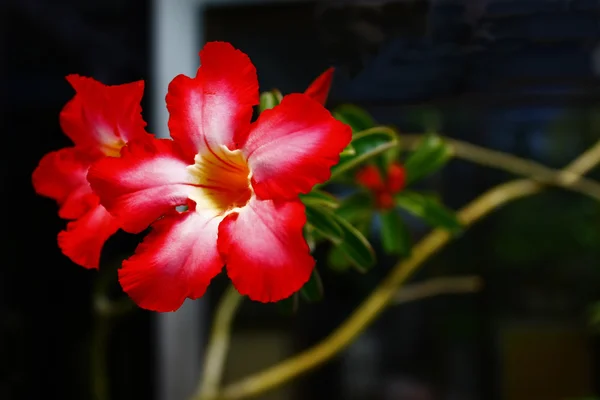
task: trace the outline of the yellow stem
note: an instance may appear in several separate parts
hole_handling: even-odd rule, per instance
[[[483,282],[481,278],[477,276],[468,276],[464,277],[443,277],[435,278],[422,282],[406,285],[394,295],[393,304],[397,305],[415,301],[422,299],[444,294],[460,294],[477,292],[482,288]]]
[[[221,394],[210,398],[233,400],[252,397],[277,387],[297,376],[304,373],[328,360],[345,348],[378,316],[393,299],[399,287],[426,261],[450,241],[451,237],[445,230],[435,229],[418,243],[413,249],[411,257],[398,263],[391,272],[349,318],[324,340],[299,354],[265,370],[226,387]],[[458,212],[458,217],[466,228],[494,210],[514,200],[538,193],[543,187],[537,182],[525,178],[501,184],[481,195]],[[584,174],[600,162],[600,141],[553,178],[557,181],[561,181],[567,186],[581,180],[576,175]]]
[[[589,167],[589,163],[593,161],[593,157],[584,157],[578,158],[578,165],[571,171],[553,169],[536,162],[498,151],[489,149],[451,138],[444,137],[444,141],[452,148],[452,156],[481,165],[509,172],[515,175],[525,177],[548,185],[560,187],[592,197],[600,200],[600,184],[596,181],[584,178],[580,174],[573,172],[580,169]],[[423,136],[418,134],[402,135],[402,145],[413,151],[418,145]]]
[[[216,311],[216,316],[213,325],[202,372],[202,378],[196,392],[196,398],[211,398],[217,395],[221,379],[223,373],[228,350],[233,319],[237,309],[242,303],[243,297],[237,292],[233,286],[229,286],[221,298]]]

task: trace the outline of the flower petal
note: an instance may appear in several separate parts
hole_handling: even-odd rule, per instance
[[[144,89],[144,81],[139,81],[121,85],[107,86],[91,78],[75,75],[69,75],[65,77],[75,90],[76,94],[66,105],[60,113],[60,123],[64,132],[78,146],[85,148],[89,151],[116,156],[120,148],[125,142],[147,135],[144,128],[146,124],[141,115],[141,101]]]
[[[78,218],[98,203],[86,179],[86,175],[90,165],[94,160],[93,158],[75,148],[66,148],[46,154],[42,159],[32,175],[32,182],[36,193],[54,199],[60,207],[59,216],[66,219],[74,219]]]
[[[357,182],[367,188],[373,191],[382,191],[385,189],[385,185],[383,179],[379,170],[376,166],[370,165],[366,165],[357,172],[356,177]]]
[[[258,196],[264,199],[291,199],[300,193],[308,193],[315,184],[326,181],[330,176],[330,168],[339,162],[339,153],[347,146],[351,139],[351,128],[333,118],[325,108],[304,94],[291,94],[283,98],[282,103],[270,110],[265,110],[255,123],[242,150],[246,154],[252,175],[252,185]]]
[[[123,267],[119,271],[119,279],[123,289],[141,308],[162,312],[178,310],[186,298],[197,299],[204,294],[212,278],[220,272],[223,266],[223,262],[217,250],[217,235],[218,225],[222,218],[215,217],[193,211],[178,213],[174,211],[153,224],[152,230],[138,247],[135,254],[123,263]]]
[[[64,254],[68,257],[75,263],[89,269],[97,269],[99,265],[100,256],[102,248],[107,239],[117,231],[119,226],[116,220],[100,205],[97,205],[78,219],[67,224],[66,230],[60,232],[58,236],[58,244]]]
[[[237,213],[231,213],[220,223],[218,244],[219,250],[225,259],[227,272],[237,290],[243,295],[247,295],[253,300],[264,302],[275,302],[288,297],[298,290],[309,280],[315,264],[303,235],[303,227],[306,221],[304,205],[299,201],[276,203],[270,200],[260,200],[255,197]]]
[[[316,101],[323,105],[326,103],[330,89],[333,78],[334,68],[330,67],[315,79],[309,86],[304,93],[312,98]]]
[[[387,185],[387,189],[393,194],[401,191],[406,185],[406,172],[403,166],[397,163],[394,163],[389,166],[388,170]]]
[[[249,128],[254,106],[259,102],[258,82],[255,68],[246,54],[236,49],[228,43],[220,42],[211,42],[206,44],[200,53],[201,65],[195,78],[179,75],[170,83],[166,100],[168,109],[170,113],[169,126],[172,138],[191,154],[200,153],[206,144],[212,147],[225,145],[232,150],[236,148],[235,143],[244,140]]]
[[[171,140],[148,137],[142,140],[137,140],[129,143],[122,150],[120,158],[106,157],[93,164],[88,174],[88,179],[94,191],[100,198],[101,204],[105,206],[111,214],[118,218],[122,228],[126,231],[132,233],[139,233],[154,221],[171,209],[179,205],[184,205],[190,193],[194,188],[190,185],[192,177],[188,173],[187,166],[194,163],[185,159],[176,143]]]

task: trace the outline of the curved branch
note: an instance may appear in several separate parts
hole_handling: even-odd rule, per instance
[[[299,354],[274,366],[226,387],[218,398],[230,400],[248,398],[275,388],[325,362],[347,347],[385,308],[393,299],[398,289],[423,263],[440,250],[450,241],[451,235],[445,231],[436,228],[413,248],[412,256],[398,263],[391,272],[347,320],[323,341]],[[459,211],[458,216],[462,223],[467,227],[498,208],[512,201],[538,193],[543,189],[542,185],[534,180],[520,179],[499,185],[480,196]],[[581,179],[577,175],[581,175],[600,163],[600,141],[552,178],[557,182],[562,182],[568,187]]]
[[[216,314],[203,367],[202,378],[196,392],[196,398],[210,398],[217,395],[225,363],[230,340],[231,327],[236,311],[242,302],[243,298],[231,284],[222,296],[217,307]]]
[[[464,294],[478,292],[483,286],[483,282],[481,278],[477,276],[467,276],[463,277],[442,277],[434,278],[421,282],[406,285],[399,290],[395,295],[392,304],[398,305],[444,294]]]
[[[552,169],[537,162],[525,159],[499,151],[489,149],[469,143],[450,138],[444,136],[444,141],[450,146],[454,157],[492,168],[503,170],[518,176],[526,177],[544,184],[563,188],[595,198],[600,200],[600,184],[593,180],[587,179],[572,171]],[[401,136],[401,143],[411,150],[416,148],[423,136],[418,134],[407,134]],[[587,157],[578,162],[577,169],[581,167],[588,168],[591,161]]]

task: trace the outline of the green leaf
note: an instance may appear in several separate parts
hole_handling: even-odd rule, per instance
[[[306,205],[306,209],[307,223],[309,224],[318,232],[323,236],[335,243],[339,243],[343,241],[344,237],[344,232],[336,219],[334,214],[326,209],[314,206]]]
[[[327,258],[328,267],[333,270],[339,272],[344,272],[353,266],[352,264],[345,255],[343,249],[341,249],[337,246],[333,245],[328,253]],[[372,224],[373,212],[369,209],[367,213],[363,209],[360,214],[354,213],[352,214],[354,218],[350,221],[357,230],[360,231],[363,236],[367,237],[369,233]]]
[[[278,92],[280,97],[281,95],[280,91],[274,90],[272,91],[264,92],[260,94],[259,112],[261,113],[266,110],[273,108],[280,103],[281,99],[277,94]]]
[[[329,193],[318,189],[314,189],[307,194],[300,195],[300,200],[306,205],[313,205],[326,207],[333,208],[337,208],[339,205],[339,201],[336,197]]]
[[[401,152],[401,148],[400,143],[399,141],[397,145],[382,153],[381,160],[382,160],[382,164],[386,172],[390,164],[399,160]]]
[[[303,230],[303,234],[311,252],[315,251],[316,245],[316,241],[314,229],[311,225],[307,224],[306,223]]]
[[[382,243],[384,251],[388,254],[393,254],[406,256],[410,254],[411,246],[411,240],[409,232],[405,224],[396,210],[388,210],[381,213],[380,216],[382,225],[381,232]]]
[[[306,301],[311,302],[317,302],[323,299],[323,286],[321,278],[316,268],[314,268],[311,276],[309,280],[301,289],[300,294]]]
[[[447,145],[439,135],[433,134],[428,134],[423,139],[414,152],[409,156],[404,164],[407,174],[407,184],[414,182],[436,171],[440,168],[451,158],[452,154],[451,147]]]
[[[393,147],[398,144],[398,138],[394,130],[388,127],[381,126],[372,128],[355,134],[351,142],[355,150],[355,154],[350,156],[340,156],[340,162],[331,169],[331,181],[343,173],[355,167]]]
[[[337,246],[332,246],[327,256],[327,264],[329,268],[335,271],[340,272],[344,272],[353,266],[344,254],[344,251]]]
[[[355,133],[369,129],[375,126],[375,122],[368,112],[358,106],[350,104],[342,104],[334,109],[332,113],[333,116],[340,121],[349,125]]]
[[[340,157],[351,156],[356,154],[356,151],[353,146],[352,143],[349,143],[343,150],[340,154]]]
[[[299,299],[298,292],[297,292],[287,298],[279,301],[276,304],[278,308],[279,312],[285,315],[292,315],[296,313],[298,309],[299,303]]]
[[[341,243],[337,244],[337,248],[343,255],[355,268],[361,272],[365,272],[374,266],[376,261],[375,257],[375,253],[371,245],[362,233],[343,218],[336,216],[336,221],[343,231],[344,239]]]
[[[462,226],[457,217],[454,211],[447,208],[433,196],[406,190],[395,195],[394,199],[397,206],[402,208],[414,215],[424,219],[426,222],[435,227],[441,227],[455,234],[462,230]]]
[[[354,224],[358,220],[362,219],[365,213],[371,213],[374,206],[374,200],[371,194],[363,191],[359,191],[346,197],[341,200],[337,209],[336,210],[336,214]]]

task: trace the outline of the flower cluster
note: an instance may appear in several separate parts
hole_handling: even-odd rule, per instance
[[[377,208],[383,210],[395,208],[394,195],[404,189],[406,182],[406,172],[403,166],[396,161],[388,166],[386,177],[383,177],[379,169],[373,165],[368,165],[359,170],[356,176],[357,182],[371,191],[375,198]]]
[[[298,195],[310,192],[314,185],[329,180],[331,167],[338,163],[340,153],[352,140],[352,128],[334,118],[323,106],[331,81],[331,68],[318,78],[305,93],[287,94],[275,108],[264,111],[252,122],[253,108],[260,102],[256,71],[248,56],[227,43],[211,41],[200,52],[201,65],[194,78],[178,75],[170,83],[166,99],[171,139],[158,139],[145,132],[141,112],[142,82],[108,87],[89,78],[71,76],[67,78],[77,92],[62,112],[60,118],[62,129],[74,142],[74,146],[45,155],[33,175],[33,184],[38,193],[55,199],[60,205],[60,217],[73,220],[59,236],[59,245],[66,256],[86,268],[97,268],[101,247],[118,228],[137,234],[151,226],[151,231],[119,271],[119,280],[124,290],[142,308],[159,311],[177,310],[186,298],[195,299],[203,295],[212,278],[226,266],[227,274],[238,291],[256,301],[271,302],[289,297],[308,281],[315,264],[302,232],[306,221],[305,208]]]

